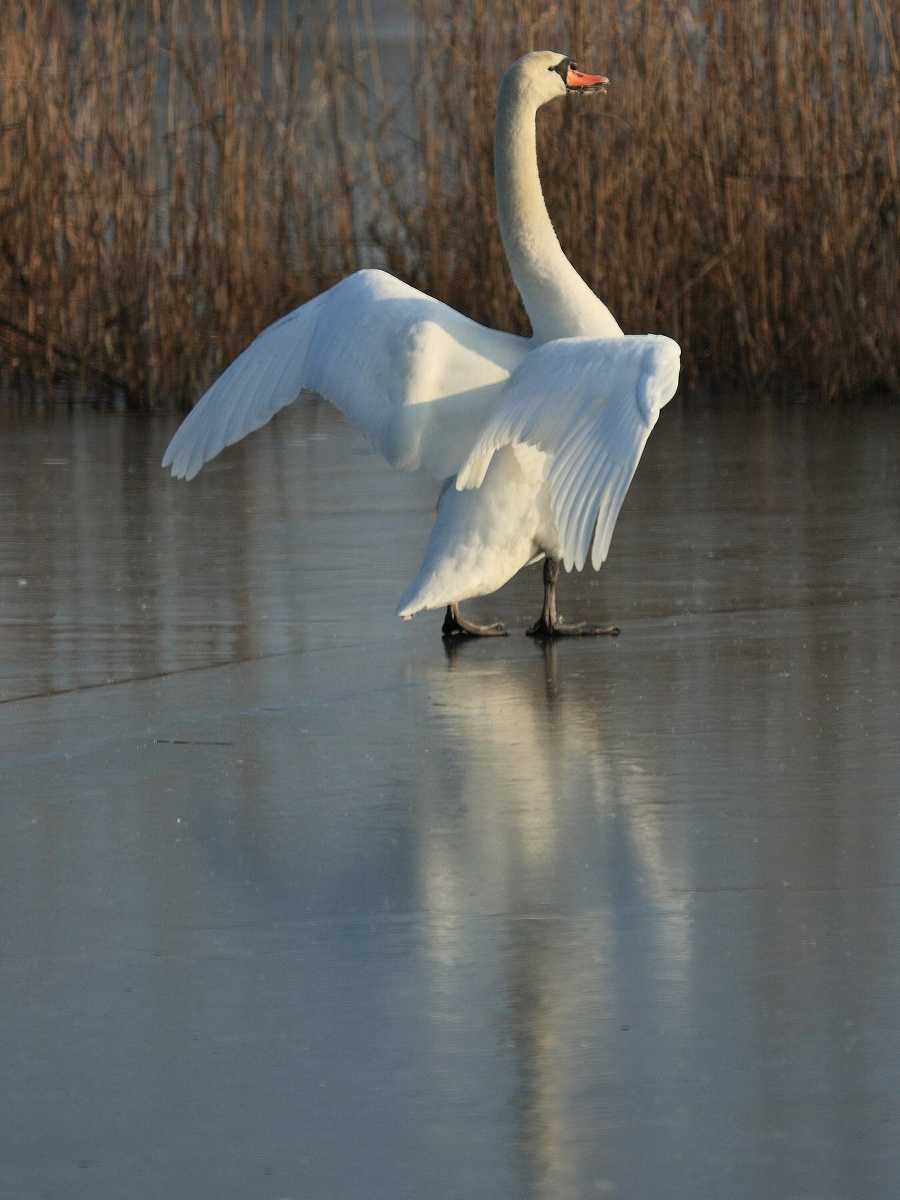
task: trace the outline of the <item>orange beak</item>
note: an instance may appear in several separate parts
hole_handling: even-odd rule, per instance
[[[581,72],[570,65],[567,70],[566,81],[566,86],[569,90],[590,91],[604,89],[609,82],[607,77],[600,75],[592,75]]]

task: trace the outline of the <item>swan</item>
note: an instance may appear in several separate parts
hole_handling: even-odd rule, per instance
[[[161,464],[188,481],[219,452],[262,426],[303,392],[318,394],[336,406],[392,465],[405,470],[425,469],[444,483],[422,566],[398,604],[397,614],[406,620],[422,610],[446,608],[443,634],[505,635],[505,625],[478,625],[461,615],[461,601],[497,590],[527,564],[545,559],[543,613],[528,634],[540,637],[618,633],[616,626],[564,623],[555,608],[559,565],[580,570],[589,558],[596,570],[606,558],[615,521],[649,435],[678,384],[679,345],[663,335],[625,335],[607,307],[583,281],[562,251],[546,208],[537,166],[536,113],[543,104],[569,94],[604,92],[609,79],[581,72],[569,56],[538,50],[516,60],[501,79],[495,125],[495,169],[499,226],[509,265],[533,329],[530,339],[487,328],[380,270],[361,269],[266,328],[211,386],[175,433]]]

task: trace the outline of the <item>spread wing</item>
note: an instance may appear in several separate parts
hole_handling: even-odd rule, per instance
[[[410,470],[423,466],[440,479],[455,474],[513,370],[529,349],[526,340],[482,327],[454,310],[381,271],[365,270],[353,275],[265,329],[208,390],[177,431],[162,461],[178,477],[189,479],[222,450],[267,423],[275,413],[306,391],[317,393],[340,409],[393,465]]]
[[[674,341],[659,334],[603,339],[576,338],[553,341],[533,350],[511,377],[500,402],[474,444],[456,479],[457,490],[480,487],[494,452],[504,445],[535,447],[545,455],[545,477],[564,552],[565,567],[582,569],[589,555],[595,569],[606,559],[616,519],[649,435],[662,408],[676,392],[680,365],[680,349]]]

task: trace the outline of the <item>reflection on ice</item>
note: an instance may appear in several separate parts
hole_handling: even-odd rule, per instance
[[[676,857],[665,860],[654,845],[653,805],[660,798],[661,780],[644,765],[640,746],[635,757],[622,746],[609,746],[611,721],[605,705],[614,701],[596,690],[595,681],[566,678],[567,666],[560,673],[558,646],[536,647],[531,659],[465,661],[465,646],[447,667],[433,666],[426,679],[430,704],[446,748],[440,774],[426,791],[441,797],[442,809],[452,814],[445,828],[436,831],[428,847],[429,909],[465,911],[472,901],[489,910],[541,916],[566,900],[558,894],[560,874],[574,875],[570,884],[577,908],[606,901],[607,892],[585,891],[597,877],[607,881],[625,873],[641,879],[646,899],[657,899],[683,880]],[[596,842],[610,858],[606,869],[577,862],[577,846]],[[543,656],[543,669],[534,668]]]
[[[683,867],[676,854],[667,860],[654,816],[661,794],[660,777],[608,748],[609,718],[590,690],[568,685],[556,645],[543,646],[543,671],[532,662],[466,661],[462,646],[446,669],[435,666],[427,675],[429,700],[453,762],[425,791],[439,797],[443,822],[430,830],[419,848],[425,891],[434,994],[453,1009],[465,1009],[466,963],[471,960],[473,914],[498,913],[498,965],[502,971],[503,1012],[500,1037],[513,1072],[510,1110],[526,1194],[545,1198],[577,1194],[580,1180],[593,1177],[610,1151],[608,1117],[599,1128],[596,1102],[584,1100],[596,1088],[597,1061],[614,1061],[634,1003],[621,982],[638,978],[646,997],[663,989],[673,1011],[684,1010],[690,933]],[[660,1068],[658,1043],[650,1040],[648,1061],[639,1047],[631,1064],[645,1074]],[[641,937],[622,936],[622,905],[640,915]]]

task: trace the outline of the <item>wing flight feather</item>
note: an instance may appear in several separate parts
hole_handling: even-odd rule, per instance
[[[447,306],[380,271],[364,269],[267,327],[211,386],[176,432],[162,462],[174,475],[189,479],[222,450],[262,426],[305,391],[317,393],[340,409],[389,461],[408,470],[423,466],[441,479],[455,474],[513,370],[529,350],[526,340],[482,327]]]
[[[480,486],[494,453],[504,445],[526,444],[542,451],[547,456],[546,479],[567,567],[581,570],[590,555],[594,567],[599,567],[607,555],[615,523],[649,435],[662,408],[674,394],[678,380],[681,353],[675,341],[661,335],[638,335],[604,339],[574,338],[555,341],[534,349],[514,372],[493,415],[489,418],[457,475],[456,488],[462,490]]]

